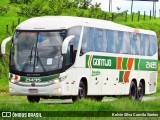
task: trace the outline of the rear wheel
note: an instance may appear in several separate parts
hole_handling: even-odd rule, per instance
[[[40,101],[40,97],[38,96],[27,96],[28,101],[31,103],[38,103]]]
[[[137,90],[137,100],[142,101],[144,93],[144,84],[143,86],[142,82],[140,82]]]
[[[84,82],[81,81],[79,85],[78,94],[78,96],[73,96],[72,98],[73,102],[77,101],[78,100],[82,100],[86,98],[86,93],[87,95],[86,90],[86,88]]]
[[[129,97],[134,100],[138,99],[137,98],[137,88],[135,82],[132,81],[130,86],[130,90]]]

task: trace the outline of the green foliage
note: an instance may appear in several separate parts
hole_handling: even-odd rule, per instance
[[[23,4],[21,3],[27,4],[32,1],[30,0],[10,0],[10,3]]]
[[[29,2],[27,5],[25,4],[20,5],[20,9],[21,11],[16,13],[19,15],[22,16],[30,17],[34,16],[38,16],[43,15],[44,9],[45,11],[44,5],[45,7],[45,3],[44,0],[34,0],[33,2]]]
[[[0,14],[3,14],[8,12],[10,8],[8,7],[10,6],[5,6],[7,5],[3,6],[0,6]]]
[[[21,4],[20,7],[20,12],[17,12],[19,16],[31,17],[35,16],[50,15],[61,15],[65,14],[74,16],[87,17],[92,17],[97,18],[98,15],[103,13],[103,12],[100,7],[100,3],[96,3],[95,5],[91,4],[91,0],[46,0],[48,1],[40,0],[33,0],[26,5],[26,4]]]

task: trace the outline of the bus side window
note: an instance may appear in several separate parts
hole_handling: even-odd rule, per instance
[[[78,45],[79,39],[80,38],[79,34],[77,34],[76,33],[75,38],[73,45],[75,51],[76,50],[78,49]]]
[[[130,42],[131,36],[130,38],[130,33],[121,31],[118,32],[118,37],[119,45],[118,43],[119,47],[118,46],[119,50],[118,48],[119,53],[124,54],[130,54],[131,51],[130,46]]]
[[[83,55],[84,53],[92,51],[95,51],[94,44],[94,28],[89,27],[85,27],[84,30],[82,42],[81,54]]]
[[[157,40],[156,36],[151,35],[149,36],[150,40],[150,54],[151,56],[155,54],[157,51],[157,46],[158,48],[157,44]]]
[[[67,33],[67,36],[74,35],[75,35],[75,39],[73,45],[74,51],[77,51],[79,42],[80,35],[82,27],[80,26],[77,26],[70,28]]]
[[[150,44],[149,35],[142,34],[141,36],[140,49],[141,47],[140,55],[144,55],[147,56],[148,55],[149,57],[150,53]]]
[[[132,38],[131,41],[131,54],[135,55],[139,55],[140,53],[140,36],[139,35],[135,33],[133,34],[131,33]]]
[[[118,46],[118,32],[117,31],[107,30],[107,49],[109,50],[106,50],[110,53],[118,53],[118,48],[117,50]]]
[[[67,49],[66,60],[66,65],[71,65],[73,62],[73,45],[69,45]]]
[[[95,46],[96,52],[106,52],[107,50],[107,46],[106,42],[107,44],[106,30],[96,28],[95,31],[95,38],[94,36],[95,40]]]

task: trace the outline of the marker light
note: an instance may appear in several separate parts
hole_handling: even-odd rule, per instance
[[[21,81],[20,80],[20,76],[17,75],[13,75],[12,79],[11,77],[11,82],[14,83]]]

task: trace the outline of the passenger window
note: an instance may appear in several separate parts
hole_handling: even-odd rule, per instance
[[[126,32],[119,31],[118,34],[118,40],[119,44],[117,45],[119,45],[118,49],[119,53],[126,54],[130,53],[131,49],[130,51],[130,33]]]
[[[150,55],[154,55],[157,51],[157,40],[156,36],[151,35],[149,36],[150,38]]]
[[[97,52],[106,52],[107,50],[107,45],[106,42],[107,44],[106,30],[100,29],[95,29],[95,48]]]
[[[67,36],[74,35],[75,35],[74,44],[73,46],[75,51],[76,50],[78,49],[79,40],[82,27],[80,26],[76,26],[71,28],[68,30]]]
[[[140,35],[134,33],[133,35],[132,33],[130,34],[132,39],[131,40],[131,54],[135,55],[139,55],[140,53]]]
[[[149,56],[150,54],[150,47],[149,49],[150,45],[149,35],[142,34],[141,37],[140,47],[141,51],[140,49],[140,55],[142,55]]]
[[[95,51],[94,44],[94,28],[89,27],[87,28],[88,27],[84,28],[84,32],[82,42],[82,53],[85,53],[91,51]]]
[[[108,52],[113,53],[117,53],[118,51],[118,32],[116,31],[107,30],[107,46],[108,44],[107,49],[108,47]]]

